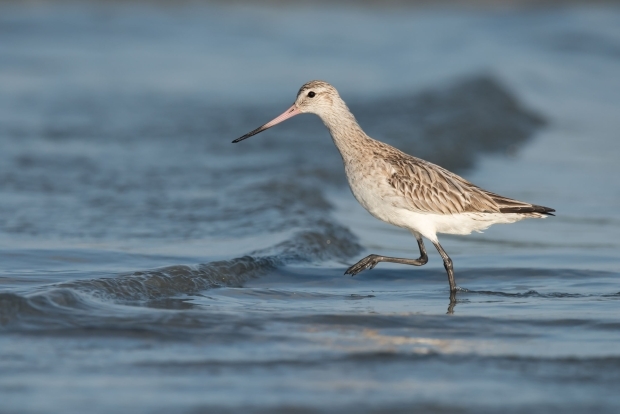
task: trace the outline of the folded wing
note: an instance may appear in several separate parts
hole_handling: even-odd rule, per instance
[[[534,213],[549,214],[555,210],[550,208],[527,203],[501,196],[478,187],[459,176],[432,163],[410,156],[399,151],[391,156],[375,160],[384,163],[383,167],[388,178],[386,183],[393,188],[398,196],[394,198],[393,203],[406,203],[402,207],[424,213],[447,214],[474,213]]]

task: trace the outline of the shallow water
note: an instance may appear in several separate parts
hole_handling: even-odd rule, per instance
[[[0,5],[0,411],[5,412],[397,412],[618,412],[620,375],[620,192],[614,180],[619,176],[620,9],[576,8],[521,11],[443,10],[352,8],[271,8],[195,6],[172,9],[145,5],[92,5],[86,7]],[[457,284],[463,289],[450,316],[447,280],[439,256],[431,251],[429,264],[419,269],[383,264],[354,278],[342,276],[347,266],[369,253],[414,257],[417,243],[407,232],[376,221],[357,204],[347,188],[339,155],[318,118],[299,117],[235,146],[230,141],[281,113],[290,105],[300,84],[315,77],[335,84],[368,134],[460,173],[485,189],[557,209],[557,217],[491,228],[481,235],[439,237],[455,264]]]

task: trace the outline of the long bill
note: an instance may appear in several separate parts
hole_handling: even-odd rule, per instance
[[[294,103],[289,109],[279,116],[271,121],[248,133],[232,141],[232,143],[237,143],[272,127],[292,117],[302,113]]]

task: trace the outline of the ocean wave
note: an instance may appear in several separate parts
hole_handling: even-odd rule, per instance
[[[5,326],[17,322],[22,322],[22,327],[27,328],[33,326],[54,326],[70,324],[71,316],[76,315],[78,311],[90,311],[97,307],[89,297],[73,289],[53,287],[44,291],[24,296],[9,292],[0,294],[0,326]],[[70,317],[61,317],[63,314]]]
[[[55,284],[36,293],[26,296],[22,296],[12,293],[3,293],[0,297],[0,323],[5,325],[22,317],[38,317],[43,319],[64,309],[85,310],[100,306],[92,300],[118,302],[122,304],[140,304],[140,302],[173,298],[180,295],[194,295],[209,289],[221,287],[241,287],[248,281],[266,274],[281,266],[297,263],[310,263],[344,259],[358,253],[361,249],[356,237],[346,228],[326,220],[319,220],[314,229],[299,231],[291,238],[274,246],[241,257],[195,265],[175,265],[157,269],[138,271],[113,277],[106,277]]]
[[[204,290],[223,286],[230,287],[241,287],[249,280],[263,275],[279,266],[295,263],[322,262],[328,260],[348,258],[361,249],[356,238],[347,228],[325,220],[316,223],[315,229],[299,231],[293,237],[270,248],[254,252],[250,255],[227,260],[217,261],[193,266],[179,265],[152,270],[140,271],[118,277],[83,280],[61,284],[60,286],[84,291],[99,298],[126,301],[149,300],[180,295],[192,295]]]

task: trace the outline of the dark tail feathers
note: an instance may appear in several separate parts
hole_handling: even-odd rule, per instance
[[[555,215],[551,213],[556,211],[554,209],[547,207],[536,205],[530,205],[528,206],[522,206],[506,207],[500,208],[500,213],[539,213],[547,215],[553,216]]]

